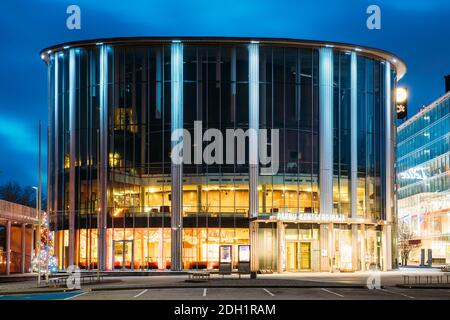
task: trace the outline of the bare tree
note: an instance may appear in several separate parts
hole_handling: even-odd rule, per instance
[[[399,226],[398,231],[398,250],[399,248],[402,263],[403,267],[407,265],[410,253],[417,245],[410,240],[414,240],[415,235],[414,234],[409,225],[403,221],[402,221]]]
[[[17,182],[11,181],[0,186],[0,199],[11,202],[31,207],[35,207],[35,192],[33,188],[29,186],[20,186]]]

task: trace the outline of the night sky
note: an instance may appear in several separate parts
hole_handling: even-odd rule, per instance
[[[366,1],[362,0],[349,1],[327,0],[296,1],[278,0],[239,0],[235,1],[197,0],[175,1],[171,0],[123,1],[96,1],[0,0],[0,7],[0,177],[0,184],[12,180],[27,185],[37,185],[37,123],[41,119],[46,133],[48,104],[47,99],[47,66],[40,60],[39,52],[42,48],[63,42],[104,37],[129,36],[218,36],[273,37],[325,40],[352,43],[374,47],[390,51],[404,60],[407,66],[407,74],[399,83],[408,87],[410,92],[409,116],[444,93],[444,75],[450,73],[450,0],[421,1],[415,0]],[[81,7],[81,30],[67,30],[66,25],[66,7],[74,3]],[[366,9],[371,3],[381,7],[381,30],[367,30],[366,25]],[[46,168],[46,150],[43,151],[44,169]]]

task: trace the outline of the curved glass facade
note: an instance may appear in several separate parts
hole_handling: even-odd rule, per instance
[[[233,261],[237,264],[238,245],[252,245],[252,269],[328,271],[332,269],[364,270],[373,264],[390,269],[390,239],[386,238],[385,221],[394,221],[394,189],[385,187],[387,181],[393,178],[393,152],[395,145],[394,114],[390,99],[396,80],[396,70],[390,62],[378,56],[347,48],[285,44],[268,41],[198,41],[133,41],[71,45],[48,53],[50,104],[48,201],[60,269],[75,264],[87,269],[183,269],[218,268],[220,245],[232,245]],[[195,158],[197,149],[206,150],[212,139],[196,138],[194,129],[200,122],[203,135],[211,128],[227,137],[229,130],[278,130],[278,137],[269,134],[267,142],[270,151],[278,146],[277,172],[263,173],[264,163],[253,167],[248,161],[251,148],[249,139],[245,140],[245,162],[238,161],[239,154],[232,156],[234,161],[196,162],[185,163],[178,167],[171,162],[172,143],[171,136],[178,125],[191,133],[190,155]],[[330,119],[330,125],[321,127],[326,117]],[[330,81],[326,90],[325,77]],[[223,159],[229,156],[224,150]]]

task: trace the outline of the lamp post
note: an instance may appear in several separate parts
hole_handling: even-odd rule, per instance
[[[36,209],[38,221],[37,232],[35,242],[36,240],[36,248],[38,260],[38,286],[40,286],[41,282],[41,231],[41,214],[39,208],[39,188],[34,186],[33,187],[33,188],[36,192]]]
[[[42,175],[41,168],[42,170],[41,155],[41,121],[39,121],[38,130],[38,145],[39,149],[38,154],[38,186],[34,187],[36,191],[37,196],[36,200],[38,220],[37,237],[38,263],[38,287],[41,283],[41,234],[42,216],[41,212],[42,186]]]

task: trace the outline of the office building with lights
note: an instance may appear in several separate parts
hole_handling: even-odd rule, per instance
[[[219,262],[219,246],[232,245],[232,261],[237,262],[238,245],[251,245],[251,270],[294,271],[343,271],[366,270],[376,265],[385,271],[395,267],[395,232],[394,155],[396,135],[396,117],[393,91],[406,69],[402,61],[386,51],[346,44],[286,39],[210,38],[191,37],[170,38],[140,38],[105,39],[62,44],[42,50],[41,57],[48,64],[49,105],[48,207],[55,238],[55,248],[60,270],[73,264],[85,269],[119,270],[124,269],[144,270],[153,269],[216,269]],[[173,163],[171,134],[182,127],[191,133],[200,120],[204,131],[213,128],[224,134],[227,129],[248,130],[278,129],[279,137],[266,140],[272,151],[278,149],[278,170],[268,174],[264,164],[251,164],[247,139],[245,162],[205,164]],[[194,140],[194,147],[208,147],[210,140]]]
[[[428,259],[428,250],[432,249],[432,259],[434,264],[450,263],[450,87],[447,83],[447,93],[421,110],[415,115],[398,127],[398,212],[399,222],[408,225],[414,237],[410,240],[412,249],[409,260],[414,263],[426,263]]]

